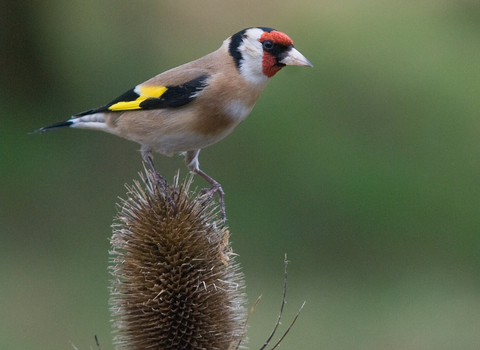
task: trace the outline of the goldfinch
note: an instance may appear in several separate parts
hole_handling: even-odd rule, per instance
[[[223,220],[225,218],[224,192],[220,184],[199,168],[198,156],[201,149],[217,142],[229,134],[246,118],[253,108],[260,94],[270,79],[282,68],[287,65],[313,66],[293,45],[293,41],[285,33],[266,27],[255,27],[245,29],[226,39],[219,49],[198,59],[169,70],[141,83],[104,106],[73,115],[69,120],[38,129],[37,133],[64,127],[98,130],[104,131],[136,142],[141,145],[141,153],[144,159],[156,173],[152,158],[153,151],[169,156],[178,153],[184,153],[186,164],[189,170],[203,177],[212,186],[203,192],[212,196],[218,191]],[[166,186],[159,174],[158,179]]]

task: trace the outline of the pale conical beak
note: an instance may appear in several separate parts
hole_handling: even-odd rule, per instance
[[[296,65],[301,66],[314,67],[313,66],[310,61],[297,50],[294,48],[290,48],[292,49],[288,50],[288,55],[279,62],[286,65]]]

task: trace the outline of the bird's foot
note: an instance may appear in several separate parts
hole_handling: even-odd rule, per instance
[[[160,188],[163,193],[172,207],[175,208],[175,203],[172,197],[168,192],[167,189],[168,189],[168,185],[165,179],[158,172],[155,167],[153,161],[153,159],[150,152],[146,152],[144,156],[144,158],[147,162],[152,170],[155,182],[155,186],[160,185]]]
[[[166,193],[167,185],[167,183],[159,173],[155,170],[153,170],[154,179],[156,184],[160,186],[163,192]]]
[[[160,186],[160,190],[165,196],[165,197],[173,208],[177,207],[176,206],[174,201],[170,193],[168,193],[168,185],[165,179],[154,169],[153,168],[153,173],[155,184],[155,186]]]
[[[218,193],[219,197],[219,202],[221,214],[221,219],[224,225],[226,222],[226,214],[224,198],[225,193],[224,192],[221,186],[218,182],[216,182],[209,188],[205,188],[200,191],[200,196],[206,196],[208,201],[210,201],[213,197],[215,193]]]

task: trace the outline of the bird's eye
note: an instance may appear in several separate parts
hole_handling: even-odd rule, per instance
[[[273,43],[271,40],[266,40],[264,41],[263,42],[263,47],[265,50],[269,50],[273,48],[274,44]]]

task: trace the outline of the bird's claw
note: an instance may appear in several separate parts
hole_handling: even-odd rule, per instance
[[[205,188],[200,191],[200,196],[205,196],[207,197],[207,201],[210,201],[213,197],[215,193],[218,193],[219,197],[219,202],[221,214],[221,219],[224,225],[226,222],[226,213],[225,209],[224,196],[225,194],[220,184],[219,183],[215,183],[209,188]]]
[[[174,208],[176,207],[174,201],[172,197],[168,192],[167,189],[168,189],[168,185],[164,178],[154,169],[153,170],[154,177],[155,183],[155,185],[160,185],[161,190],[164,194],[170,205]]]

